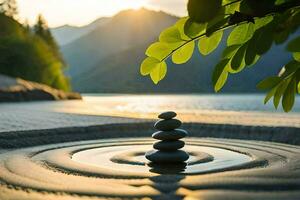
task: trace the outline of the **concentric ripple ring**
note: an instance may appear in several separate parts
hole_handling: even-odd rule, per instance
[[[186,165],[179,173],[173,173],[169,165],[165,173],[159,173],[148,163],[143,154],[151,149],[153,141],[147,138],[134,139],[128,138],[121,139],[107,139],[47,145],[13,150],[0,153],[0,193],[20,196],[39,199],[51,199],[59,196],[67,199],[138,198],[146,197],[153,198],[163,195],[170,198],[174,197],[190,199],[221,199],[227,196],[246,199],[259,194],[263,195],[266,199],[291,199],[300,197],[300,148],[296,146],[267,142],[249,141],[222,139],[210,139],[190,138],[186,140],[185,150],[191,155]],[[14,189],[14,193],[9,192]]]

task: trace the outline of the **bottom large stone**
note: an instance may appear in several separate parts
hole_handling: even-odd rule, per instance
[[[154,150],[147,152],[145,155],[146,158],[151,161],[155,163],[177,163],[184,162],[189,159],[189,154],[184,151],[180,150],[178,150],[170,152],[166,152]]]

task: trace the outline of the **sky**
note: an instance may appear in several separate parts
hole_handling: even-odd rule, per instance
[[[34,24],[38,15],[42,14],[47,21],[50,27],[56,27],[68,24],[74,26],[82,26],[90,23],[96,19],[100,17],[108,16],[112,16],[122,10],[127,9],[137,9],[143,7],[150,9],[157,10],[161,10],[177,16],[182,16],[186,15],[186,4],[187,0],[17,0],[19,8],[19,15],[20,21],[27,21],[30,25]]]

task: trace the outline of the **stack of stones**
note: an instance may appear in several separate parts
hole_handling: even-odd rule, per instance
[[[185,130],[177,129],[181,126],[182,122],[177,119],[173,119],[178,115],[174,112],[171,111],[162,113],[157,117],[161,119],[155,123],[154,128],[160,131],[153,133],[152,138],[159,140],[158,142],[154,143],[153,147],[155,150],[150,151],[146,153],[145,157],[153,163],[160,163],[164,164],[169,163],[184,163],[189,157],[188,153],[180,149],[184,147],[185,143],[181,139],[187,136],[187,132]]]

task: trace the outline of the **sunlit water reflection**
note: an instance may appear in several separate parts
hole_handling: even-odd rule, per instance
[[[272,101],[265,105],[263,104],[264,94],[232,95],[168,95],[128,95],[114,94],[116,95],[84,94],[82,100],[49,102],[12,103],[4,104],[0,104],[0,110],[16,110],[46,112],[69,113],[83,115],[94,115],[115,116],[139,118],[157,118],[157,114],[169,110],[175,110],[179,115],[178,117],[186,122],[189,121],[201,122],[238,124],[261,125],[296,126],[300,126],[300,99],[297,97],[293,111],[289,113],[284,113],[280,107],[277,111],[272,105]]]
[[[195,113],[203,111],[242,111],[265,112],[274,112],[281,113],[283,112],[280,107],[277,111],[273,106],[272,101],[265,105],[263,103],[264,95],[260,94],[240,95],[164,95],[112,95],[90,94],[85,94],[83,97],[83,101],[77,101],[43,102],[35,102],[31,103],[41,107],[41,109],[85,113],[101,114],[130,113],[136,113],[145,114],[161,112],[163,110],[175,110],[180,113]],[[296,100],[293,112],[300,112],[300,99],[296,99]]]

